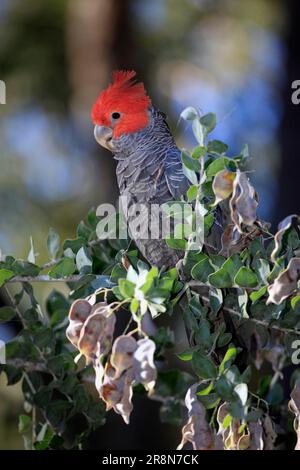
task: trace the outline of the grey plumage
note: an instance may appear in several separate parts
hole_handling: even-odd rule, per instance
[[[185,194],[190,184],[183,172],[180,152],[170,131],[164,114],[152,106],[149,111],[149,123],[145,128],[138,132],[130,134],[125,134],[112,142],[115,149],[114,158],[118,161],[117,170],[117,180],[120,191],[120,195],[127,198],[127,206],[129,213],[125,214],[125,218],[128,224],[129,232],[143,255],[151,265],[168,268],[174,266],[183,255],[183,252],[174,250],[168,247],[165,241],[162,237],[161,228],[159,229],[160,239],[137,238],[136,229],[136,217],[130,214],[130,209],[135,204],[142,204],[150,208],[154,204],[162,204],[174,200],[180,200],[181,196]],[[142,227],[146,227],[150,217],[146,214],[141,214],[140,218]]]

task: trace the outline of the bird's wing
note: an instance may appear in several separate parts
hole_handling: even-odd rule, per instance
[[[167,158],[165,160],[164,167],[165,171],[164,173],[167,185],[170,192],[172,196],[175,200],[179,200],[183,194],[184,196],[190,185],[190,182],[184,174],[179,149],[174,148],[168,152]]]

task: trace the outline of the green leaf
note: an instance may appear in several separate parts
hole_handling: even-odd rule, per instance
[[[238,419],[244,419],[244,408],[239,401],[234,401],[229,404],[228,409],[229,412],[232,417]]]
[[[112,270],[110,278],[112,282],[116,282],[120,279],[118,278],[124,278],[126,275],[126,269],[120,264],[115,264]]]
[[[9,321],[13,319],[15,317],[16,313],[14,309],[15,308],[10,307],[6,306],[8,307],[1,307],[0,310],[0,323],[4,323]]]
[[[21,415],[20,414],[19,419],[18,429],[20,433],[24,433],[31,432],[32,426],[32,422],[30,417],[26,415]]]
[[[66,415],[66,413],[73,405],[71,402],[62,400],[58,400],[56,401],[50,402],[46,408],[46,415],[52,426],[57,427],[63,428],[64,426],[65,419]]]
[[[211,263],[206,255],[203,255],[204,259],[195,264],[196,265],[192,268],[191,273],[192,277],[196,280],[198,280],[204,283],[206,283],[208,279],[208,276],[212,274],[214,271],[214,269]]]
[[[222,267],[225,261],[225,258],[223,256],[219,255],[211,255],[210,259],[213,265],[218,269]]]
[[[251,379],[252,372],[251,367],[251,365],[249,365],[244,371],[241,375],[241,380],[246,383],[250,383],[249,382]]]
[[[50,277],[55,278],[59,278],[68,276],[73,274],[76,269],[76,267],[74,261],[70,258],[63,258],[60,262],[50,269],[49,273],[48,273]]]
[[[216,378],[218,374],[216,365],[214,363],[209,357],[199,352],[195,352],[193,353],[192,364],[193,368],[196,374],[203,379],[212,379]]]
[[[247,291],[244,289],[238,289],[238,303],[241,313],[242,318],[249,318],[249,315],[247,311],[248,297]]]
[[[241,402],[243,406],[245,406],[247,401],[248,395],[248,387],[246,383],[241,383],[237,385],[236,385],[234,389],[235,393],[238,395]]]
[[[259,380],[258,388],[257,392],[260,397],[264,397],[268,390],[272,379],[271,375],[263,375]]]
[[[160,327],[153,337],[152,335],[151,338],[155,341],[156,347],[156,354],[163,353],[164,349],[174,347],[175,341],[175,336],[173,331],[168,327]]]
[[[216,124],[216,117],[215,113],[208,113],[200,118],[200,122],[203,127],[205,127],[205,134],[207,134],[213,130],[215,128]]]
[[[24,344],[20,335],[15,338],[16,339],[11,339],[11,340],[7,342],[5,346],[6,358],[10,359],[16,357],[22,353],[22,347]]]
[[[133,298],[130,305],[130,310],[133,315],[135,315],[137,313],[139,306],[139,301],[137,299]]]
[[[174,229],[174,239],[179,239],[179,240],[187,238],[192,234],[193,230],[192,225],[188,224],[186,224],[176,223]]]
[[[254,291],[250,293],[250,298],[253,303],[255,303],[257,301],[266,294],[267,290],[267,286],[262,286],[258,291]],[[299,297],[300,299],[300,296]]]
[[[86,245],[86,242],[84,238],[80,237],[73,239],[66,239],[63,245],[63,249],[64,251],[68,249],[68,248],[72,250],[75,254],[78,252],[81,247]]]
[[[54,340],[54,334],[51,328],[43,328],[36,333],[35,338],[35,345],[40,348],[48,347],[51,345],[51,341]]]
[[[218,339],[217,341],[217,345],[218,347],[222,347],[226,345],[230,342],[232,338],[232,334],[228,332],[227,333],[221,334]]]
[[[262,284],[267,284],[268,282],[268,278],[270,274],[270,266],[268,261],[264,259],[255,259],[253,263],[253,267],[259,279]]]
[[[184,166],[190,170],[197,172],[200,171],[201,166],[200,165],[199,161],[191,157],[190,156],[186,151],[182,151],[181,155],[181,159]]]
[[[207,313],[208,309],[202,305],[199,295],[194,295],[190,301],[189,302],[189,308],[192,310],[196,317],[201,318],[205,318]]]
[[[226,164],[228,163],[229,159],[226,157],[221,157],[216,159],[211,163],[210,163],[206,169],[206,172],[207,178],[210,178],[214,176],[218,173],[226,168]]]
[[[5,374],[6,374],[7,382],[7,386],[13,385],[17,383],[21,380],[23,375],[21,370],[13,366],[10,366],[6,365],[4,366],[3,366]],[[0,372],[1,370],[1,364],[0,366]]]
[[[229,414],[227,414],[223,420],[222,424],[222,428],[225,429],[229,426],[232,420],[232,416]]]
[[[202,396],[199,396],[199,401],[203,404],[206,409],[215,409],[219,403],[220,401],[220,399],[216,393],[210,393],[210,394]]]
[[[163,305],[158,304],[148,301],[147,304],[147,306],[151,314],[152,318],[155,318],[159,316],[160,314],[165,312],[166,311],[166,307]],[[144,313],[141,309],[141,313],[144,314]]]
[[[208,143],[208,153],[218,154],[222,154],[226,152],[228,149],[228,145],[219,140],[213,140],[209,142]]]
[[[167,241],[166,242],[169,247],[178,250],[185,250],[186,248],[186,244],[187,244],[186,240],[181,239],[169,238],[165,240]]]
[[[174,281],[176,280],[178,276],[177,270],[176,268],[172,268],[170,269],[164,273],[163,277],[161,278],[164,279],[172,279]]]
[[[209,394],[212,390],[214,387],[214,381],[211,381],[208,386],[206,386],[200,390],[198,391],[197,391],[196,395],[200,396],[204,396]],[[201,388],[201,383],[200,386]]]
[[[48,428],[48,424],[46,423],[45,423],[42,428],[37,437],[37,442],[35,442],[34,447],[37,450],[46,450],[49,446],[54,436],[54,434],[52,430]]]
[[[93,206],[88,213],[87,218],[89,225],[93,228],[91,229],[96,230],[97,225],[100,219],[96,214],[95,208]]]
[[[249,150],[248,144],[244,144],[241,151],[242,158],[245,159],[249,158],[250,155]]]
[[[88,227],[84,222],[85,221],[81,221],[77,227],[77,236],[80,237],[84,238],[87,242],[88,241],[90,236],[92,232],[91,228]]]
[[[251,288],[256,287],[259,281],[255,273],[250,269],[246,267],[242,266],[237,273],[234,279],[235,284],[236,284],[241,287],[247,288]]]
[[[195,138],[200,145],[201,146],[203,146],[204,139],[206,134],[204,132],[205,129],[204,128],[200,122],[199,119],[194,119],[192,123],[192,128]]]
[[[198,179],[197,175],[195,171],[188,169],[185,165],[181,168],[183,168],[183,172],[184,174],[193,185],[198,185]]]
[[[211,288],[209,292],[210,305],[214,313],[217,313],[220,309],[222,305],[223,301],[223,297],[222,290],[213,288]]]
[[[52,394],[53,394],[53,390],[52,387],[46,386],[42,386],[34,395],[33,399],[35,404],[39,407],[42,408],[46,407],[51,400]]]
[[[125,279],[120,279],[118,283],[119,288],[121,295],[125,298],[130,298],[134,297],[135,288],[135,284]]]
[[[284,394],[282,386],[278,383],[275,383],[271,389],[269,391],[266,397],[266,401],[270,404],[268,405],[276,405],[280,404],[283,400],[284,398]]]
[[[235,276],[239,269],[242,265],[242,263],[239,255],[235,254],[235,255],[230,256],[224,263],[222,267],[223,268],[228,272],[233,282]]]
[[[177,355],[178,358],[183,361],[188,361],[192,360],[194,350],[196,350],[193,348],[189,348],[184,351],[178,354]]]
[[[33,240],[31,236],[30,239],[30,249],[27,259],[28,262],[35,264],[35,253],[34,249]]]
[[[201,319],[198,330],[195,333],[196,343],[201,346],[201,349],[209,348],[211,346],[212,340],[210,332],[210,323],[205,319]]]
[[[92,259],[87,248],[83,246],[79,250],[76,255],[76,265],[79,272],[83,272],[86,274],[92,271]]]
[[[294,296],[291,300],[291,306],[293,310],[295,310],[300,299],[300,295],[298,295]],[[268,288],[265,285],[266,289]]]
[[[217,393],[220,397],[221,398],[226,401],[231,401],[232,397],[233,389],[232,385],[224,376],[220,376],[222,377],[219,377],[215,385],[215,389]]]
[[[193,121],[193,120],[198,118],[199,117],[199,113],[198,112],[195,108],[190,106],[190,107],[185,108],[181,113],[180,116],[181,118],[187,121]]]
[[[219,372],[222,373],[223,373],[226,368],[230,367],[234,360],[237,354],[237,350],[235,346],[231,345],[228,349],[219,367]]]
[[[66,315],[70,307],[70,303],[62,293],[56,290],[52,290],[47,299],[46,305],[48,313],[52,316],[57,310],[61,310],[64,311]]]
[[[188,190],[187,192],[187,196],[189,201],[190,202],[195,200],[197,196],[198,190],[199,189],[197,185],[191,185]]]
[[[49,231],[47,241],[47,246],[48,252],[51,258],[52,259],[56,259],[57,256],[59,252],[60,246],[60,237],[58,233],[52,228],[50,228]]]
[[[223,268],[219,269],[219,270],[208,276],[208,280],[211,285],[217,288],[228,288],[232,286],[232,282],[230,274]]]
[[[206,238],[208,236],[211,229],[214,223],[215,219],[214,214],[212,213],[210,213],[204,216],[204,232]]]
[[[0,287],[2,287],[5,283],[7,280],[11,279],[15,275],[13,271],[6,269],[0,269]]]
[[[203,146],[198,146],[196,147],[195,147],[192,153],[192,158],[197,159],[202,158],[200,157],[205,157],[206,153],[206,148]]]
[[[41,270],[41,268],[34,264],[26,261],[21,260],[17,260],[13,263],[13,267],[15,271],[15,274],[23,276],[37,276]]]

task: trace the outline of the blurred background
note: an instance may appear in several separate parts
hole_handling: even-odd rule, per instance
[[[118,68],[135,69],[155,104],[168,114],[170,123],[180,146],[194,146],[190,130],[177,117],[188,104],[197,107],[205,113],[211,111],[217,114],[218,124],[212,136],[229,143],[231,155],[237,154],[245,142],[249,144],[254,172],[250,175],[260,196],[260,216],[276,225],[288,213],[300,212],[298,195],[300,108],[291,103],[292,81],[300,78],[300,62],[298,58],[300,38],[300,5],[298,0],[150,0],[0,0],[0,79],[6,82],[6,105],[0,105],[0,246],[2,253],[22,257],[27,257],[32,235],[40,264],[47,259],[45,241],[50,225],[64,237],[73,237],[78,223],[92,206],[105,202],[115,202],[117,195],[115,164],[110,154],[96,145],[93,136],[93,127],[90,121],[90,109],[100,90],[109,83],[111,71]],[[21,406],[20,393],[17,386],[6,389],[1,375],[0,380],[0,449],[23,447],[15,425]],[[137,447],[148,441],[148,447],[166,448],[173,437],[167,425],[161,425],[160,432],[153,436],[153,427],[139,417],[134,418],[126,447]],[[120,430],[119,443],[125,433],[119,417],[112,417],[111,428]],[[157,407],[150,403],[146,419],[158,419]],[[7,339],[13,333],[1,328],[0,339]],[[112,445],[108,439],[101,447]],[[46,285],[41,295],[46,295]]]

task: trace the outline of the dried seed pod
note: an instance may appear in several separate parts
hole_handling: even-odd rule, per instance
[[[137,344],[138,346],[133,356],[133,366],[136,382],[143,384],[150,396],[154,391],[154,389],[157,376],[157,372],[156,367],[154,363],[155,343],[147,337],[138,341]]]
[[[122,373],[124,371],[132,367],[133,363],[133,354],[137,348],[137,341],[131,336],[122,335],[118,337],[115,341],[113,345],[111,359],[111,363],[115,370],[115,378],[118,378]]]
[[[82,299],[76,299],[72,304],[69,313],[69,319],[73,321],[81,322],[82,323],[87,319],[91,312],[92,308],[91,304],[86,300]]]

